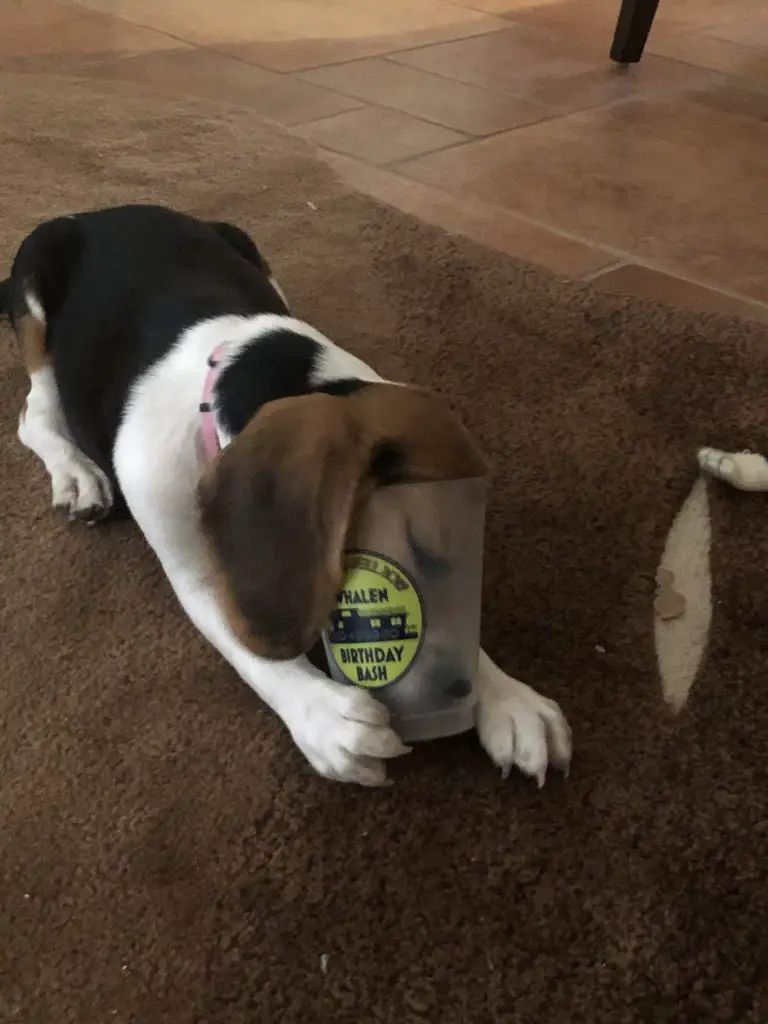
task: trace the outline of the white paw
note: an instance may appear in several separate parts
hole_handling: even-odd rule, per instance
[[[697,454],[698,463],[702,471],[730,484],[735,488],[747,491],[768,491],[768,459],[762,455],[747,451],[737,452],[727,452],[712,448],[701,448]]]
[[[572,751],[571,733],[567,721],[557,703],[539,694],[529,686],[508,676],[501,674],[495,678],[492,686],[483,687],[480,691],[476,713],[476,725],[481,743],[495,764],[501,768],[505,778],[513,766],[538,780],[539,787],[543,786],[548,766],[552,764],[567,773]]]
[[[288,709],[284,719],[295,741],[316,771],[326,778],[368,786],[381,786],[387,784],[385,761],[410,751],[390,727],[388,711],[364,690],[323,679],[312,679],[311,689],[304,690],[294,706]]]
[[[63,461],[51,468],[52,502],[54,507],[68,511],[70,519],[77,519],[92,524],[103,518],[109,511],[112,505],[112,490],[108,477],[89,459],[77,451]]]

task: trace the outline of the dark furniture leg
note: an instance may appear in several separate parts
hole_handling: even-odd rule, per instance
[[[617,63],[623,65],[639,62],[642,56],[658,6],[659,0],[622,0],[618,21],[609,57]]]

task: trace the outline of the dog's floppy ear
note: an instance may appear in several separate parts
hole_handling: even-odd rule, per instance
[[[287,659],[308,651],[324,628],[342,580],[345,541],[358,512],[375,487],[388,484],[472,475],[483,468],[467,435],[441,401],[415,389],[376,382],[348,395],[312,394],[281,399],[264,405],[239,436],[208,466],[199,486],[201,525],[210,546],[225,611],[237,636],[250,650],[265,657]]]
[[[269,658],[294,658],[308,649],[324,627],[336,591],[341,582],[344,540],[368,463],[367,450],[342,397],[314,394],[269,402],[211,465],[199,485],[200,520],[219,572],[220,589],[229,621],[239,639],[253,652]]]

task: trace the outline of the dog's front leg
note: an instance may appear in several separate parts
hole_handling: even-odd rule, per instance
[[[479,737],[488,754],[507,776],[512,766],[537,779],[539,786],[543,785],[548,765],[552,763],[566,771],[570,762],[572,746],[570,728],[559,706],[530,687],[505,673],[481,649],[476,682],[477,695],[476,722]]]
[[[312,666],[306,657],[279,662],[254,655],[237,639],[225,615],[211,577],[211,569],[199,523],[195,497],[198,469],[191,429],[176,417],[165,423],[154,412],[163,405],[145,400],[154,396],[149,388],[146,396],[138,395],[120,430],[114,452],[115,467],[123,495],[134,518],[154,550],[184,610],[199,631],[235,669],[243,680],[277,713],[312,766],[326,778],[374,787],[386,783],[386,760],[407,751],[389,724],[388,712],[365,691],[335,683]],[[158,435],[166,443],[158,445]]]
[[[369,786],[386,784],[386,760],[406,752],[406,748],[389,726],[389,717],[385,708],[360,689],[336,683],[314,668],[306,657],[285,661],[273,661],[253,655],[235,637],[229,627],[215,593],[202,574],[190,573],[188,569],[171,568],[166,564],[166,572],[187,615],[206,638],[237,671],[240,676],[283,720],[297,745],[317,772],[329,779]]]

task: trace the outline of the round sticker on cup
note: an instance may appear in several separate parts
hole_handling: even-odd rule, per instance
[[[350,683],[364,688],[377,689],[394,684],[408,672],[421,646],[424,626],[424,614],[420,595],[412,580],[399,564],[376,553],[367,551],[350,551],[345,556],[346,575],[331,617],[331,626],[327,636],[329,651],[339,669]]]

